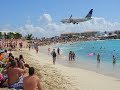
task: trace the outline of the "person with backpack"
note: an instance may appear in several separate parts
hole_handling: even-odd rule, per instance
[[[56,58],[56,53],[54,48],[51,54],[53,58],[53,64],[55,64]]]

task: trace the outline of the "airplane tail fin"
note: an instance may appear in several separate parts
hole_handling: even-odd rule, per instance
[[[73,18],[72,17],[72,13],[70,17],[69,19]]]
[[[85,18],[91,18],[93,11],[93,9],[91,9],[88,14],[87,14]]]

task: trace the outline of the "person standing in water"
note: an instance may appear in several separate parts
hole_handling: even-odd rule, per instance
[[[116,63],[116,59],[114,55],[113,56],[113,67],[114,67]]]
[[[72,52],[72,57],[74,61],[75,59],[75,54],[76,53]]]
[[[72,61],[73,57],[72,55],[72,51],[70,51],[69,54],[69,61]]]
[[[97,62],[100,63],[100,54],[98,52],[97,57]]]
[[[60,54],[60,49],[58,47],[57,52],[59,56]]]
[[[99,72],[100,69],[100,54],[98,52],[97,57],[97,66]]]

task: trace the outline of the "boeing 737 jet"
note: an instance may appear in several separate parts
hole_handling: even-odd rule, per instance
[[[76,19],[72,18],[72,14],[69,19],[64,19],[60,21],[63,23],[69,23],[78,24],[79,22],[83,22],[93,19],[91,18],[93,10],[92,8],[87,15],[85,16],[87,17]]]

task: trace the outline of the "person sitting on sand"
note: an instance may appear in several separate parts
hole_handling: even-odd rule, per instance
[[[11,62],[15,60],[13,55],[11,54],[13,53],[9,53],[8,59],[5,64],[6,65],[5,69],[8,69],[10,66]]]
[[[19,59],[17,61],[18,67],[24,69],[23,65],[24,66],[26,67],[29,68],[29,64],[25,63],[23,56],[24,55],[19,55]]]
[[[17,59],[17,64],[19,68],[24,69],[24,64],[22,60],[21,59]]]
[[[26,90],[41,90],[41,87],[40,80],[36,74],[35,76],[35,71],[33,67],[30,67],[29,70],[29,76],[25,77],[23,80],[23,89]]]
[[[23,86],[23,80],[22,82],[23,78],[22,75],[26,73],[26,70],[25,69],[21,69],[16,67],[16,62],[13,60],[12,59],[10,66],[7,70],[2,73],[7,74],[8,78],[8,82],[7,83],[9,88],[21,89]]]
[[[12,52],[11,54],[10,52],[8,57],[11,57],[12,56]]]
[[[23,56],[24,55],[19,55],[19,60],[21,60],[24,64],[25,62]]]
[[[4,58],[8,58],[9,54],[8,55],[6,48],[4,51]]]
[[[4,54],[3,59],[2,61],[6,63],[7,61],[8,63],[9,53],[8,55],[7,50],[4,50]]]

